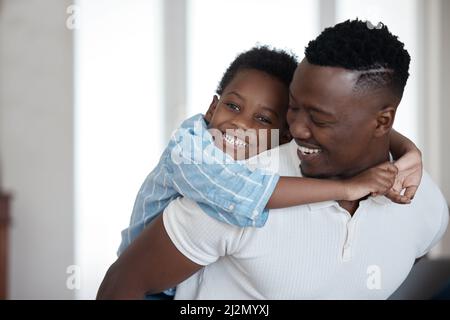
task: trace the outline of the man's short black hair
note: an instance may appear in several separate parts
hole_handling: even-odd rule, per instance
[[[305,50],[305,56],[309,63],[321,66],[338,67],[361,72],[356,84],[355,89],[376,89],[384,87],[390,88],[401,99],[409,74],[410,56],[405,48],[403,43],[394,36],[384,24],[380,23],[375,27],[369,22],[357,20],[349,20],[326,29],[314,40],[309,43]]]
[[[292,54],[286,52],[286,51],[274,49],[267,46],[257,46],[249,50],[238,55],[234,61],[230,65],[225,72],[216,90],[217,94],[221,95],[226,87],[232,80],[239,71],[246,69],[253,69],[261,71],[279,80],[288,87],[292,81],[293,75],[298,64],[296,57]]]

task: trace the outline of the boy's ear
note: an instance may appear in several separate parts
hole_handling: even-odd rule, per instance
[[[217,107],[219,100],[217,95],[215,95],[214,94],[213,99],[205,115],[205,120],[208,122],[210,122],[215,111]]]

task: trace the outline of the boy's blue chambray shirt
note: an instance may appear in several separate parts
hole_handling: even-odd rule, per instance
[[[215,146],[212,135],[208,132],[206,123],[203,115],[199,114],[184,121],[181,126],[174,132],[168,145],[164,151],[156,168],[147,176],[138,193],[134,206],[129,227],[122,231],[122,241],[118,251],[119,256],[153,219],[165,209],[172,200],[180,196],[196,201],[205,213],[222,222],[243,227],[262,227],[267,219],[268,211],[265,207],[272,194],[279,179],[279,175],[259,169],[252,170],[241,161],[235,161],[228,155]]]

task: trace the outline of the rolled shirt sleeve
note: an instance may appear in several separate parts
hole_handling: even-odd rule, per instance
[[[204,119],[200,115],[189,119],[173,135],[171,141],[172,149],[166,162],[167,170],[170,174],[170,180],[177,191],[182,195],[199,203],[201,208],[212,217],[221,221],[242,227],[254,226],[261,227],[265,224],[269,212],[265,208],[279,180],[279,175],[271,171],[258,168],[251,169],[243,162],[234,161],[231,157],[214,146],[213,140],[207,129]]]

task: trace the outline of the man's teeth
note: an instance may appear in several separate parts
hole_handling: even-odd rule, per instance
[[[232,145],[234,145],[238,147],[246,147],[248,144],[244,141],[236,137],[231,136],[227,134],[224,134],[223,137],[226,142]]]
[[[310,149],[302,146],[298,146],[299,150],[304,154],[315,154],[320,152],[322,150],[320,149]]]

